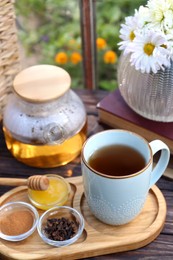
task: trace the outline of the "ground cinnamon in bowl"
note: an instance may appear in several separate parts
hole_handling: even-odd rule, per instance
[[[19,241],[24,239],[31,235],[34,231],[36,229],[39,217],[37,210],[31,205],[31,204],[23,202],[11,202],[4,205],[0,208],[0,238],[10,241]]]
[[[22,234],[28,231],[32,228],[34,220],[33,216],[30,211],[26,210],[15,210],[15,211],[8,213],[3,217],[0,220],[0,222],[1,232],[9,236],[17,236]]]

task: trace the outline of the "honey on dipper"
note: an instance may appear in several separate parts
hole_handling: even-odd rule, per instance
[[[46,210],[55,206],[60,206],[64,205],[67,201],[71,190],[69,183],[62,177],[61,176],[48,174],[47,176],[49,180],[49,185],[47,189],[48,190],[40,191],[36,190],[28,189],[28,195],[30,200],[34,206],[40,209],[45,210]]]

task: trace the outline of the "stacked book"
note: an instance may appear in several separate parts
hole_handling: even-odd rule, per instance
[[[163,122],[159,122],[147,119],[139,115],[130,108],[125,102],[120,94],[119,90],[115,90],[115,91],[110,93],[97,104],[98,113],[99,121],[113,128],[117,128],[124,129],[138,133],[149,141],[156,139],[160,139],[168,145],[173,154],[173,122],[167,123]]]

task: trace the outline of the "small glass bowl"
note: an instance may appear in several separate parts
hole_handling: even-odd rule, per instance
[[[0,238],[1,238],[8,241],[20,241],[25,239],[31,235],[35,230],[37,226],[39,217],[39,215],[36,209],[31,205],[27,203],[19,201],[15,202],[10,202],[6,204],[5,204],[1,207],[0,208]],[[18,235],[8,235],[4,233],[3,234],[2,228],[4,224],[5,220],[5,219],[9,218],[10,214],[13,214],[14,212],[20,214],[21,212],[22,211],[29,211],[33,218],[33,222],[32,226],[28,231]],[[18,223],[20,223],[22,222],[22,218],[20,218]],[[14,220],[14,225],[18,225],[15,222]],[[12,220],[11,221],[12,223]]]
[[[50,245],[58,247],[62,247],[67,246],[73,243],[78,240],[82,233],[84,228],[84,220],[82,215],[75,209],[68,206],[58,206],[60,207],[55,207],[46,211],[40,218],[37,227],[37,229],[40,236],[44,242]],[[62,219],[60,218],[65,218],[69,220],[74,222],[75,226],[75,233],[73,237],[72,238],[61,241],[57,241],[49,238],[48,237],[45,231],[46,224],[48,219],[54,219],[52,218]]]
[[[67,180],[64,178],[58,175],[52,174],[47,174],[46,176],[48,177],[49,181],[49,185],[48,189],[44,191],[40,191],[28,189],[28,196],[32,204],[36,207],[43,210],[47,210],[51,208],[56,206],[60,206],[64,205],[67,201],[69,197],[69,195],[71,191],[71,187]]]

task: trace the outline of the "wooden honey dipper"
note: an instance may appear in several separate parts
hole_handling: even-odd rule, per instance
[[[35,176],[31,176],[27,179],[11,178],[0,178],[0,185],[11,186],[21,186],[25,185],[29,188],[33,190],[41,190],[39,191],[47,190],[47,189],[49,185],[49,180],[47,176],[37,175],[33,175]]]

